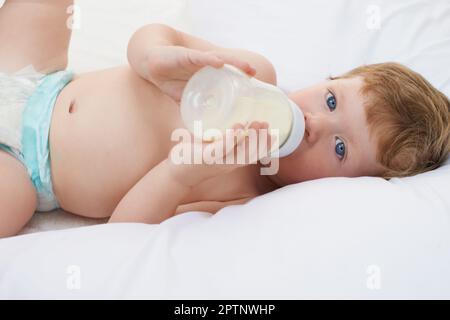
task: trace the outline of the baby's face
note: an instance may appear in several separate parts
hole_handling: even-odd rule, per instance
[[[364,99],[359,92],[363,80],[359,78],[328,80],[311,87],[290,93],[289,97],[299,105],[305,116],[306,131],[302,142],[295,152],[288,156],[280,159],[278,173],[270,178],[282,185],[326,177],[343,176],[347,177],[366,176],[377,176],[381,174],[381,167],[375,162],[376,150],[376,142],[370,138],[365,116]]]

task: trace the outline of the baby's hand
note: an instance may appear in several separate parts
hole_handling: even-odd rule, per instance
[[[182,93],[187,82],[194,73],[205,66],[211,66],[216,68],[220,68],[226,63],[234,66],[242,70],[251,76],[256,75],[256,70],[246,62],[232,55],[226,53],[215,51],[201,51],[179,46],[157,46],[151,48],[147,55],[148,80],[158,86],[161,91],[169,96],[176,101],[180,101]]]
[[[258,122],[254,121],[245,131],[243,124],[238,124],[234,125],[232,130],[227,130],[226,134],[217,140],[209,143],[196,140],[192,142],[182,142],[176,145],[171,151],[167,160],[171,169],[172,177],[185,186],[191,187],[196,185],[203,181],[218,175],[229,172],[239,167],[257,163],[257,161],[269,155],[274,140],[269,133],[267,122]],[[192,155],[180,162],[180,150],[183,155]],[[196,164],[195,159],[201,159]],[[196,158],[195,152],[198,153]]]

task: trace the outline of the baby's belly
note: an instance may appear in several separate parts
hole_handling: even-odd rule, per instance
[[[170,135],[175,128],[182,126],[177,104],[162,94],[153,85],[142,79],[128,67],[123,67],[84,74],[75,78],[60,94],[55,105],[50,132],[50,151],[53,186],[56,197],[64,210],[81,215],[93,217],[105,217],[110,215],[118,203],[130,188],[152,168],[166,157],[174,143],[170,141]]]

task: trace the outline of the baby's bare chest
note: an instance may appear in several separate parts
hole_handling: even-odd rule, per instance
[[[139,77],[130,69],[125,67],[96,72],[80,76],[67,86],[58,98],[55,106],[50,133],[51,167],[55,193],[63,209],[77,214],[88,214],[95,211],[97,216],[108,216],[127,192],[150,170],[168,156],[170,150],[177,142],[170,138],[175,129],[183,128],[178,104],[164,95],[155,87]],[[234,199],[243,192],[238,188],[246,184],[236,176],[216,179],[198,186],[185,200],[189,202],[207,200],[224,201]]]
[[[142,176],[166,157],[170,149],[174,144],[170,138],[172,131],[182,125],[177,104],[167,97],[151,84],[142,79],[126,67],[84,74],[77,78],[62,91],[55,105],[50,132],[50,144],[52,175],[55,192],[63,208],[74,213],[96,210],[105,213],[113,209],[124,195]]]

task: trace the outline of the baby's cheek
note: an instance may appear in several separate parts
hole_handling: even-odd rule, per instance
[[[295,152],[290,156],[280,159],[280,166],[278,175],[281,180],[286,184],[290,184],[299,182],[304,181],[305,176],[309,170],[306,165],[307,161],[304,155],[297,154],[297,152]]]
[[[305,149],[293,158],[291,163],[286,174],[290,176],[290,178],[296,182],[306,181],[320,178],[333,176],[337,176],[338,174],[335,161],[334,163],[329,155],[325,155],[317,150],[311,149]]]

